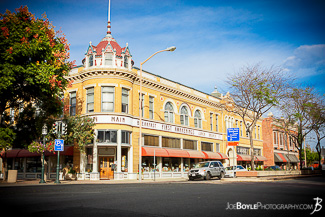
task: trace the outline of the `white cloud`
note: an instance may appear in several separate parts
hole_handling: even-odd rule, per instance
[[[293,56],[289,56],[284,62],[284,67],[285,67],[290,71],[295,72],[298,77],[302,77],[311,76],[313,75],[325,73],[325,44],[319,44],[315,45],[303,45],[295,49],[293,53],[294,54]]]

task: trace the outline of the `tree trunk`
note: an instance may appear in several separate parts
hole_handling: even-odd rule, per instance
[[[254,165],[254,150],[253,137],[251,133],[249,132],[250,143],[251,151],[251,170],[253,171],[255,170]]]

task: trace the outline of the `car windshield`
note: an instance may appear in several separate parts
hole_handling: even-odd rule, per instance
[[[203,163],[199,163],[195,165],[195,168],[208,167],[209,166],[209,162],[201,162]]]

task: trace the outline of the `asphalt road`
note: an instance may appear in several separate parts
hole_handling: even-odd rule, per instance
[[[0,204],[2,213],[8,213],[11,217],[20,214],[27,216],[41,216],[48,217],[55,216],[59,217],[66,216],[88,216],[92,217],[103,216],[112,216],[127,217],[139,216],[143,217],[154,216],[239,216],[270,216],[274,217],[283,216],[325,216],[325,177],[314,177],[302,179],[270,182],[245,182],[237,183],[221,182],[217,180],[172,183],[132,184],[96,184],[52,185],[0,187]],[[311,215],[309,214],[314,210],[317,196],[323,200],[316,208],[321,210]]]

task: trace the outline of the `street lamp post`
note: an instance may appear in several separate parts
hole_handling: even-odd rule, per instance
[[[45,158],[45,154],[43,151],[42,156],[42,168],[41,179],[39,183],[46,183],[44,179],[44,164]],[[47,127],[45,123],[44,126],[42,128],[43,141],[43,145],[45,145],[46,144],[45,137],[47,134]]]
[[[157,54],[166,51],[173,51],[177,48],[174,46],[173,46],[166,49],[158,51],[153,54],[148,58],[144,61],[140,63],[140,100],[139,99],[140,104],[139,124],[139,182],[141,182],[142,164],[141,166],[142,160],[142,108],[143,110],[142,101],[142,65],[148,61],[151,58]]]

